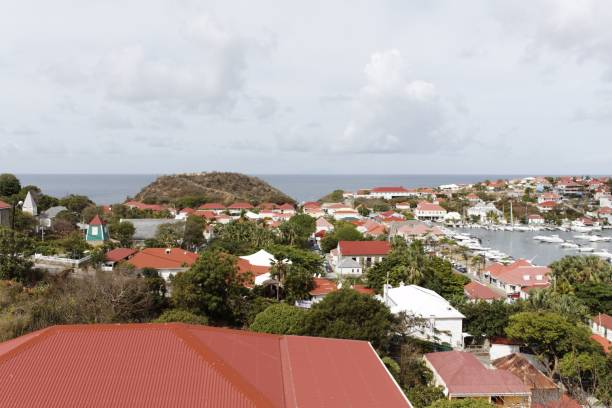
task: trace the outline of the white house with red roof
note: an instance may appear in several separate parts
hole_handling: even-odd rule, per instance
[[[390,243],[386,241],[340,241],[336,249],[336,255],[334,261],[336,272],[340,273],[339,269],[344,263],[346,259],[354,261],[364,270],[383,260],[389,253],[391,249]],[[355,275],[360,275],[362,271],[355,273]]]
[[[280,213],[285,214],[293,215],[296,214],[296,210],[294,206],[293,205],[289,203],[286,203],[281,205],[276,207],[276,208]]]
[[[530,214],[528,217],[528,224],[531,225],[541,225],[545,223],[545,221],[544,217],[538,214]]]
[[[331,224],[328,220],[323,217],[320,217],[316,219],[315,224],[316,228],[315,233],[322,232],[320,231],[328,232],[332,231],[334,228],[333,224]]]
[[[240,215],[243,211],[245,212],[253,209],[254,208],[250,203],[246,202],[236,202],[227,207],[228,212],[229,211],[230,215]]]
[[[207,203],[199,206],[198,211],[211,211],[215,213],[215,214],[219,214],[225,211],[226,210],[226,206],[220,203]]]
[[[591,328],[593,333],[601,336],[605,338],[609,341],[612,341],[612,316],[602,313],[599,314],[591,318]]]
[[[509,265],[505,265],[498,263],[491,264],[485,269],[484,276],[489,279],[490,283],[503,290],[509,298],[516,299],[518,298],[525,299],[529,298],[529,290],[547,288],[550,284],[549,276],[551,272],[550,268],[542,266],[535,266],[525,259],[520,259]]]
[[[540,212],[548,212],[557,207],[558,203],[553,201],[544,201],[546,202],[541,202],[537,204],[537,207]]]
[[[126,261],[133,266],[137,270],[141,270],[145,268],[152,268],[158,270],[160,276],[167,280],[172,276],[188,269],[197,261],[198,254],[179,248],[144,248]]]
[[[506,370],[485,367],[472,353],[459,351],[446,351],[448,352],[427,353],[424,357],[425,363],[433,373],[434,384],[443,388],[444,395],[451,400],[456,400],[466,398],[475,398],[480,399],[484,398],[494,406],[520,408],[531,408],[531,390],[518,377]]]
[[[414,213],[415,217],[420,220],[443,221],[445,216],[447,212],[444,208],[437,204],[424,201],[418,203]]]
[[[537,202],[539,203],[548,202],[552,202],[559,203],[562,201],[562,197],[560,195],[553,192],[544,192],[537,197]]]
[[[405,188],[401,186],[395,186],[391,187],[375,187],[370,190],[369,196],[372,198],[377,198],[389,200],[395,198],[404,197],[408,197],[411,195],[410,191]]]

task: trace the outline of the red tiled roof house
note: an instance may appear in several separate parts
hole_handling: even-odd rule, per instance
[[[349,268],[355,268],[360,267],[362,268],[352,274],[360,276],[363,271],[384,259],[389,253],[391,249],[390,243],[386,241],[340,241],[338,244],[335,259],[333,259],[335,268],[337,273],[344,273],[344,265],[350,263]]]

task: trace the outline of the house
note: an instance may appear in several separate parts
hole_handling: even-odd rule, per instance
[[[397,204],[396,203],[395,207],[397,210],[404,211],[409,211],[411,210],[411,206],[409,202],[402,202]]]
[[[607,221],[608,224],[612,225],[612,208],[608,207],[604,207],[597,210],[597,216],[599,219]]]
[[[27,213],[33,216],[37,216],[38,214],[37,203],[32,194],[31,191],[28,191],[22,205],[22,212]]]
[[[395,198],[402,197],[406,197],[410,196],[410,192],[405,188],[400,186],[398,187],[376,187],[370,190],[369,196],[372,198],[377,198],[389,200]]]
[[[178,248],[144,248],[139,252],[132,256],[127,262],[132,265],[137,270],[141,270],[147,268],[157,269],[161,277],[168,281],[171,277],[190,268],[196,261],[199,256],[195,253]]]
[[[604,194],[606,195],[601,195],[599,198],[599,206],[602,208],[612,208],[612,195],[608,194]]]
[[[352,206],[342,203],[323,203],[321,207],[326,214],[332,215],[337,211],[345,211],[354,210]]]
[[[0,226],[11,227],[12,221],[12,206],[9,204],[0,200]]]
[[[151,219],[144,218],[142,219],[121,219],[120,222],[128,222],[135,226],[135,232],[132,238],[134,242],[139,244],[144,243],[145,240],[154,239],[157,233],[159,226],[166,224],[180,224],[184,226],[183,222],[181,220],[173,219],[159,219],[155,218]]]
[[[546,222],[545,221],[544,217],[538,214],[530,214],[528,217],[528,224],[531,225],[542,225]]]
[[[384,285],[383,294],[377,298],[388,306],[393,314],[404,312],[408,315],[424,320],[411,335],[418,338],[443,344],[445,343],[455,348],[463,348],[462,321],[465,317],[444,298],[434,291],[415,285],[404,285],[394,288],[389,285]]]
[[[602,313],[601,313],[596,316],[594,316],[590,319],[591,327],[593,334],[597,334],[601,336],[609,341],[612,341],[612,316]]]
[[[295,208],[292,204],[286,203],[277,207],[277,210],[282,214],[287,214],[292,215],[296,214],[296,212]]]
[[[314,304],[320,302],[325,296],[342,288],[343,286],[342,282],[337,283],[333,280],[317,277],[314,280],[314,288],[309,293],[312,299],[308,300],[297,301],[295,305],[304,308],[310,308]],[[354,284],[350,286],[350,288],[362,294],[370,295],[374,295],[374,291],[366,286],[358,284]]]
[[[360,276],[363,271],[362,265],[358,261],[348,257],[344,257],[337,264],[335,270],[338,275],[343,276],[352,275],[356,275]]]
[[[400,236],[409,242],[416,240],[438,239],[440,237],[444,235],[441,229],[435,226],[431,227],[424,223],[419,221],[409,221],[399,226],[394,227],[394,235]]]
[[[416,209],[414,213],[416,218],[420,220],[442,221],[447,212],[444,208],[437,204],[421,201],[423,202],[418,203]]]
[[[361,216],[358,211],[353,209],[348,209],[350,210],[338,210],[334,211],[332,217],[336,220],[344,220],[357,219],[361,218]]]
[[[115,265],[120,262],[129,260],[133,255],[137,253],[137,250],[130,248],[117,248],[107,252],[104,259],[104,263],[101,270],[108,271],[112,271]]]
[[[106,225],[100,218],[97,214],[89,223],[87,230],[85,239],[88,244],[96,246],[97,245],[103,245],[105,241],[109,239],[108,229]]]
[[[337,248],[337,255],[335,261],[336,269],[346,257],[355,261],[362,267],[363,271],[364,270],[383,260],[389,253],[391,249],[390,243],[386,241],[339,241]]]
[[[216,214],[219,214],[225,211],[226,209],[225,205],[224,205],[220,203],[205,203],[207,204],[203,204],[198,207],[197,211],[212,211]]]
[[[316,221],[316,228],[315,233],[322,232],[320,231],[328,232],[333,230],[334,228],[333,224],[331,224],[328,220],[323,217],[319,217]]]
[[[550,284],[549,276],[551,272],[550,268],[541,266],[535,266],[525,259],[520,259],[509,265],[505,265],[498,263],[494,263],[490,265],[485,269],[484,276],[489,279],[489,283],[494,285],[505,291],[508,297],[512,299],[527,299],[529,296],[529,291],[533,289],[547,288]]]
[[[564,196],[582,196],[584,189],[583,185],[574,181],[570,179],[566,181],[564,177],[563,180],[557,183],[556,188],[559,193]]]
[[[559,203],[562,201],[562,197],[559,195],[553,192],[547,192],[540,194],[537,199],[538,204],[540,204],[544,202],[552,202]]]
[[[114,407],[121,408],[168,407],[214,407],[223,408],[246,407],[307,408],[349,406],[356,408],[376,407],[407,408],[411,405],[370,344],[364,341],[293,336],[286,336],[179,323],[148,323],[144,324],[96,324],[52,326],[0,344],[0,376],[3,382],[0,405],[4,407]]]
[[[69,210],[63,206],[54,206],[40,213],[39,218],[39,226],[46,228],[51,228],[53,224],[55,218],[60,212]]]
[[[475,204],[481,201],[480,197],[474,193],[471,193],[466,196],[466,198],[470,204]]]
[[[478,221],[482,223],[497,221],[501,221],[504,216],[502,211],[498,210],[492,202],[484,203],[485,202],[480,202],[467,209],[467,216],[470,218],[478,218]]]
[[[246,202],[237,202],[227,207],[228,212],[229,211],[230,215],[239,215],[244,211],[252,210],[254,208],[253,207],[250,203]]]
[[[490,339],[489,357],[491,361],[516,353],[520,353],[520,342],[508,338],[500,337],[495,337]]]
[[[241,273],[251,273],[253,280],[252,284],[256,286],[262,286],[276,283],[276,280],[271,277],[271,269],[274,263],[278,262],[273,254],[272,254],[262,249],[257,252],[246,256],[240,256],[238,262],[238,268]],[[283,263],[291,263],[287,260],[284,260]]]
[[[470,302],[484,301],[489,302],[506,299],[506,295],[495,291],[487,286],[480,283],[476,281],[472,281],[464,286],[464,292],[466,296]]]
[[[508,371],[520,379],[523,384],[531,390],[531,397],[532,407],[539,405],[546,406],[560,401],[564,395],[563,391],[556,385],[554,381],[545,375],[539,370],[523,355],[516,353],[512,353],[503,357],[493,360],[492,364],[495,368]],[[579,403],[576,408],[580,408]]]
[[[427,366],[432,370],[434,378],[434,384],[443,388],[444,395],[450,400],[470,398],[484,399],[496,406],[502,407],[531,408],[531,390],[523,384],[521,380],[513,374],[505,370],[487,368],[471,353],[459,351],[446,351],[448,352],[425,353],[424,360]]]

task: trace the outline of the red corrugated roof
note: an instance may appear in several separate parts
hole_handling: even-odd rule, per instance
[[[403,187],[399,186],[400,187],[376,187],[371,190],[371,192],[384,193],[402,192],[404,193],[409,191]]]
[[[217,203],[208,203],[206,204],[200,205],[199,210],[223,210],[226,208],[223,204]]]
[[[505,298],[505,296],[496,292],[488,287],[476,281],[472,281],[464,286],[464,291],[469,298],[473,299],[492,300],[501,299]]]
[[[0,200],[0,209],[6,209],[13,208],[9,204]]]
[[[428,353],[424,356],[429,362],[441,378],[448,389],[450,394],[465,396],[482,394],[489,395],[526,394],[530,393],[529,388],[524,385],[519,378],[504,370],[490,369],[486,368],[473,354],[467,352],[453,351],[448,352]]]
[[[597,334],[593,334],[592,333],[591,338],[592,339],[601,345],[604,350],[605,353],[609,353],[612,349],[612,342],[611,342],[606,338]]]
[[[169,249],[163,248],[145,248],[132,257],[128,262],[138,269],[146,268],[165,269],[179,269],[185,266],[191,266],[197,259],[198,255],[194,253],[178,248],[173,248]]]
[[[390,252],[391,246],[388,241],[340,241],[338,245],[339,246],[341,255],[345,256],[372,255],[386,255]]]
[[[236,202],[229,206],[228,209],[252,209],[253,207],[250,203],[246,202]]]
[[[54,326],[14,340],[0,344],[0,406],[7,407],[141,407],[280,407],[409,407],[408,402],[370,345],[361,341],[272,335],[194,325],[173,324],[143,324]]]
[[[131,248],[117,248],[110,251],[105,254],[105,260],[108,261],[113,262],[117,262],[126,259],[130,256],[136,253],[137,251]]]

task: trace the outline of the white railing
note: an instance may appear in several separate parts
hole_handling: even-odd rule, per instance
[[[77,260],[73,259],[56,256],[47,256],[40,254],[34,254],[33,258],[34,262],[42,263],[57,264],[65,265],[74,267],[78,267],[82,264],[90,260],[91,256],[89,255]]]

